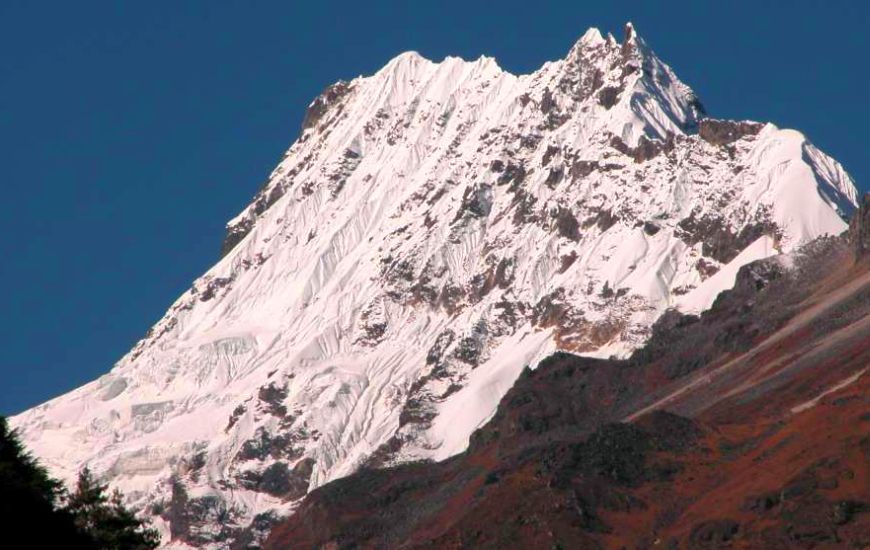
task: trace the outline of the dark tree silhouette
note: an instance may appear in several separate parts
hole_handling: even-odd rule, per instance
[[[111,495],[107,495],[107,486],[96,480],[88,468],[84,468],[79,474],[75,490],[68,497],[65,510],[73,516],[75,524],[80,530],[87,533],[96,541],[99,548],[107,550],[148,550],[156,548],[159,544],[159,537],[156,530],[148,527],[123,505],[121,492],[115,490]]]
[[[63,494],[61,483],[49,477],[47,473],[24,448],[14,431],[10,429],[5,418],[0,416],[0,539],[4,548],[54,548],[95,550],[99,548],[91,537],[77,529],[72,516],[58,506]]]
[[[99,483],[87,468],[80,472],[76,488],[70,495],[65,492],[60,482],[51,478],[46,471],[25,449],[5,418],[0,415],[0,548],[86,550],[152,550],[159,545],[159,534],[140,520],[123,505],[121,493],[116,490],[109,497],[106,485]]]

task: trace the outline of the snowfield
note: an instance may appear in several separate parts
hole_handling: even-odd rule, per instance
[[[12,419],[29,447],[57,475],[69,481],[85,463],[155,519],[169,547],[225,548],[261,537],[275,517],[288,514],[307,491],[365,466],[378,467],[410,460],[442,459],[464,450],[471,432],[487,420],[521,371],[559,348],[599,356],[624,355],[645,341],[653,322],[669,307],[701,312],[733,281],[738,268],[749,261],[792,250],[816,236],[841,233],[857,199],[854,184],[839,164],[811,145],[802,134],[768,124],[708,119],[695,96],[628,26],[622,43],[591,28],[564,58],[521,77],[504,72],[493,59],[430,61],[413,52],[401,54],[374,75],[332,85],[310,105],[302,132],[249,206],[229,223],[224,257],[182,294],[150,332],[103,377]]]

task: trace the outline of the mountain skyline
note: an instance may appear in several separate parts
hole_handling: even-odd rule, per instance
[[[629,9],[563,7],[556,18],[525,18],[521,4],[509,5],[495,18],[464,5],[467,24],[454,25],[449,10],[392,11],[381,5],[363,13],[344,5],[360,26],[335,28],[338,39],[324,43],[320,36],[332,23],[324,12],[285,12],[276,4],[251,13],[197,5],[168,19],[154,11],[133,12],[102,7],[57,7],[52,18],[39,18],[40,33],[21,34],[38,16],[23,5],[6,4],[0,9],[9,29],[3,33],[4,47],[21,55],[4,58],[4,72],[12,76],[7,86],[2,137],[7,153],[7,197],[3,206],[1,283],[17,290],[6,297],[5,345],[0,353],[1,411],[11,414],[68,390],[107,370],[160,314],[166,304],[217,258],[223,223],[248,201],[268,168],[297,130],[306,104],[329,82],[371,71],[402,50],[418,50],[435,61],[454,53],[472,59],[487,52],[512,72],[524,72],[557,55],[588,26],[598,24],[618,35],[625,20],[632,19],[710,107],[712,116],[769,119],[806,130],[815,143],[843,162],[864,189],[862,135],[852,128],[866,127],[866,105],[847,99],[852,90],[861,90],[862,71],[851,70],[861,52],[860,30],[868,20],[861,6],[841,7],[808,17],[805,10],[781,11],[760,5],[741,25],[744,33],[707,41],[701,25],[675,25],[642,4]],[[741,21],[737,14],[677,5],[672,9],[698,21]],[[313,19],[313,29],[282,36],[283,20]],[[801,76],[801,66],[822,72],[823,78]],[[223,53],[219,61],[204,53],[211,49]],[[373,41],[365,29],[380,29]],[[366,47],[347,47],[364,38]]]
[[[857,190],[840,164],[810,143],[803,134],[768,123],[711,119],[697,96],[627,23],[619,38],[590,27],[562,57],[518,76],[502,69],[493,58],[428,60],[416,52],[401,53],[373,74],[331,84],[308,106],[301,133],[248,206],[229,222],[222,258],[174,301],[160,321],[107,373],[73,391],[13,418],[25,441],[56,475],[66,480],[85,464],[125,493],[131,505],[154,514],[156,525],[173,545],[219,548],[261,535],[278,517],[288,514],[307,491],[366,468],[448,458],[464,451],[472,433],[489,418],[521,372],[556,351],[625,358],[648,339],[659,316],[671,309],[693,314],[707,309],[749,263],[766,258],[785,269],[798,264],[803,245],[842,233],[857,204]]]

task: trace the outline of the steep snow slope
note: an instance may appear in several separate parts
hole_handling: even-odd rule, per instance
[[[602,356],[625,354],[645,340],[652,322],[667,308],[704,309],[743,263],[792,248],[824,233],[840,233],[857,194],[841,166],[810,145],[801,134],[766,124],[707,119],[697,98],[628,26],[623,43],[592,29],[561,59],[523,77],[505,73],[493,59],[429,61],[412,52],[400,55],[374,75],[334,84],[310,105],[301,134],[249,206],[229,224],[223,258],[172,305],[162,320],[104,377],[14,418],[29,445],[58,475],[68,478],[85,463],[154,514],[174,545],[223,547],[256,538],[310,489],[360,468],[423,458],[443,458],[463,449],[472,430],[487,420],[522,368],[558,348]]]

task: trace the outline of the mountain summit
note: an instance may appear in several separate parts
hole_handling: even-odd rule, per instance
[[[670,307],[694,313],[708,308],[747,262],[789,251],[821,235],[841,233],[856,202],[856,188],[841,166],[797,133],[768,124],[707,118],[698,98],[628,25],[622,42],[591,28],[562,59],[521,77],[503,71],[493,59],[430,61],[413,52],[399,55],[374,75],[331,84],[308,108],[301,133],[249,205],[228,224],[222,258],[171,305],[163,318],[103,377],[14,418],[26,442],[56,475],[69,479],[85,464],[155,517],[171,547],[225,547],[259,541],[278,517],[290,514],[307,491],[360,469],[423,459],[442,459],[465,450],[470,434],[489,419],[522,370],[558,349],[600,357],[625,356],[648,339],[653,323]]]

